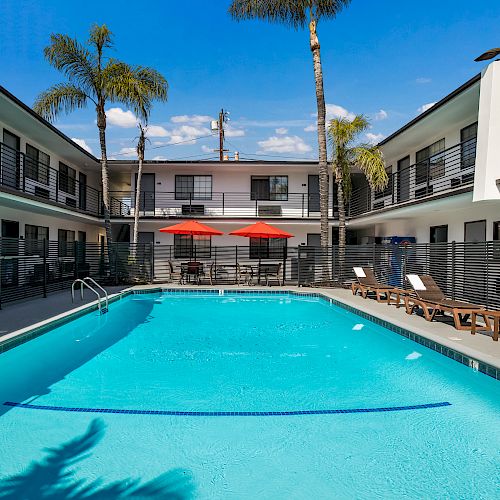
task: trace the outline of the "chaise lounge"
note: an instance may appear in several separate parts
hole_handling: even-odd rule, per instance
[[[374,293],[375,297],[378,302],[385,302],[389,303],[390,297],[390,293],[394,288],[393,286],[382,284],[378,281],[372,268],[367,267],[353,267],[353,270],[356,276],[357,281],[356,283],[352,283],[351,288],[354,296],[359,292],[363,298],[367,298],[368,293]]]
[[[406,312],[411,315],[419,308],[423,311],[423,315],[427,321],[433,321],[436,315],[440,313],[451,313],[454,320],[454,325],[457,330],[471,330],[471,324],[467,322],[473,312],[479,312],[483,310],[483,306],[467,302],[448,299],[434,280],[430,275],[422,275],[410,274],[405,277],[411,285],[414,291],[414,295],[405,297]],[[490,331],[489,321],[485,317],[485,327],[480,329]]]

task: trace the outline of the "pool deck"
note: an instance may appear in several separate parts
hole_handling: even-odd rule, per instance
[[[428,322],[420,316],[406,314],[404,307],[398,308],[369,299],[353,296],[350,290],[337,289],[303,288],[287,286],[281,288],[230,286],[184,286],[168,283],[131,287],[133,289],[145,290],[162,288],[177,289],[208,289],[213,288],[221,290],[238,289],[248,291],[288,290],[304,293],[319,293],[372,316],[435,342],[441,345],[499,369],[500,369],[500,342],[494,342],[489,335],[480,333],[472,335],[467,331],[458,331],[449,323],[440,321]],[[47,297],[6,305],[0,312],[0,341],[15,337],[32,328],[44,325],[56,317],[60,318],[82,309],[95,302],[90,294],[86,294],[84,300],[72,304],[69,291],[53,293]],[[109,287],[108,292],[110,296],[129,288],[125,287]]]

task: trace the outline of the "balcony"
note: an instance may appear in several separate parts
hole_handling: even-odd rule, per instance
[[[348,217],[352,218],[387,209],[396,208],[423,200],[472,189],[474,183],[475,161],[477,139],[474,138],[451,147],[421,162],[399,170],[390,175],[387,188],[383,192],[375,193],[368,187],[363,188],[353,191],[347,212]]]
[[[300,219],[319,219],[319,195],[310,195],[306,193],[289,193],[283,196],[284,200],[255,200],[251,192],[214,192],[209,196],[200,197],[172,192],[141,192],[139,211],[140,217],[179,218],[260,218]],[[112,207],[112,217],[133,217],[135,213],[135,206],[134,193],[130,191],[112,191],[111,195],[113,200]],[[336,216],[336,207],[330,209],[330,218]],[[330,194],[329,206],[333,206],[333,198]]]

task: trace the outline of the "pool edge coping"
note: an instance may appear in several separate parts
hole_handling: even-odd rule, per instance
[[[494,379],[500,380],[500,364],[496,366],[483,358],[483,353],[464,346],[457,346],[463,349],[457,349],[453,341],[445,342],[439,337],[439,341],[429,337],[435,336],[419,328],[412,328],[392,318],[388,319],[384,318],[384,314],[377,315],[372,312],[366,312],[338,297],[330,295],[328,290],[300,291],[284,287],[278,290],[261,289],[213,288],[198,288],[194,289],[178,288],[159,285],[154,285],[149,287],[133,286],[109,296],[109,304],[114,303],[130,295],[150,294],[162,292],[171,293],[199,294],[204,293],[215,295],[221,292],[237,295],[250,294],[287,294],[297,296],[306,296],[320,298],[357,315],[421,345],[437,352],[470,368]],[[98,309],[98,300],[65,312],[27,327],[11,332],[0,339],[0,354],[42,335],[53,329],[94,311]]]

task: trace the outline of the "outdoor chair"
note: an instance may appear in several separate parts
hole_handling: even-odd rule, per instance
[[[483,306],[467,302],[448,299],[434,280],[431,275],[421,275],[411,274],[406,276],[414,291],[414,295],[405,297],[406,312],[411,315],[416,310],[421,309],[426,320],[432,322],[437,314],[451,313],[454,321],[454,325],[457,330],[471,330],[472,326],[468,321],[472,313],[485,310]],[[491,331],[488,318],[485,316],[485,326],[477,329]]]
[[[171,260],[167,260],[167,266],[168,276],[167,281],[171,283],[178,279],[179,279],[180,282],[181,276],[180,272],[176,272],[173,264]]]
[[[353,270],[356,276],[357,282],[351,284],[351,289],[354,296],[360,291],[361,296],[366,299],[369,293],[374,293],[377,302],[385,302],[390,303],[390,292],[396,288],[392,286],[383,284],[378,281],[372,268],[368,267],[353,267]]]
[[[280,275],[282,267],[282,263],[277,264],[267,264],[261,265],[261,273],[265,278],[266,286],[270,286],[270,280],[276,280],[281,287],[283,283],[282,277]]]
[[[180,284],[184,284],[191,283],[191,280],[197,284],[200,284],[201,278],[204,277],[203,264],[196,262],[189,262],[187,263],[181,264],[181,271]]]
[[[243,265],[237,264],[237,284],[244,284],[250,286],[253,284],[253,269],[251,266],[247,265]]]

